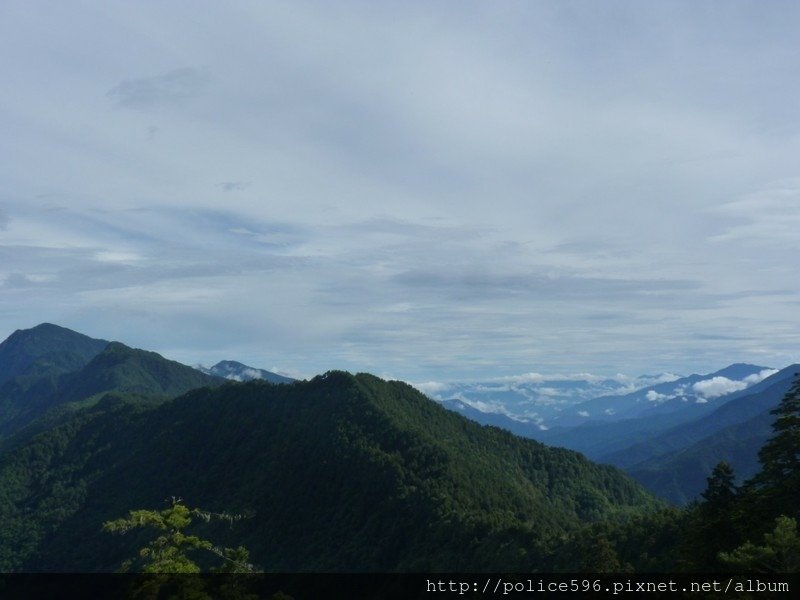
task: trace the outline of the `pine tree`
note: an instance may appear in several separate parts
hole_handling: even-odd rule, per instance
[[[735,484],[735,475],[731,466],[727,462],[723,461],[716,465],[707,481],[707,489],[701,494],[705,501],[702,505],[706,511],[715,512],[726,511],[736,499],[737,491]]]
[[[772,572],[797,573],[800,569],[800,537],[797,530],[797,521],[785,516],[781,516],[776,519],[774,531],[764,535],[764,545],[757,546],[749,541],[729,553],[721,553],[720,558],[724,564],[737,570],[745,572]]]
[[[703,501],[694,507],[691,514],[691,526],[687,529],[684,553],[685,565],[691,570],[714,571],[723,566],[718,557],[720,552],[732,550],[741,540],[731,521],[738,496],[738,490],[735,484],[735,475],[731,466],[726,461],[718,463],[707,480],[707,488],[702,494]]]
[[[771,513],[770,520],[781,514],[796,518],[800,516],[800,376],[773,412],[777,417],[773,425],[774,436],[766,442],[759,453],[759,460],[763,468],[749,483],[762,505],[770,508]]]
[[[214,554],[223,559],[222,567],[211,569],[216,572],[253,572],[254,568],[248,561],[250,553],[244,548],[221,548],[195,535],[187,535],[184,531],[192,522],[193,516],[206,521],[216,518],[232,521],[245,517],[239,515],[219,514],[186,507],[179,498],[172,497],[170,507],[160,511],[148,510],[131,510],[127,517],[103,523],[103,529],[108,532],[123,534],[135,528],[153,528],[160,532],[159,536],[138,552],[142,564],[140,570],[144,573],[200,573],[201,567],[188,556],[191,551],[204,550]],[[135,562],[132,558],[121,565],[123,571],[131,570]]]

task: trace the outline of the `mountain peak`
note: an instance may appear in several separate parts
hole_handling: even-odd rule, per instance
[[[103,350],[108,344],[108,340],[96,339],[51,323],[42,323],[32,328],[17,330],[0,344],[0,384],[22,374],[36,362],[44,359],[68,370],[82,367]]]
[[[274,384],[285,383],[290,383],[296,380],[262,369],[252,367],[236,361],[228,360],[223,360],[208,368],[200,366],[197,369],[204,373],[234,381],[241,381],[264,380]]]

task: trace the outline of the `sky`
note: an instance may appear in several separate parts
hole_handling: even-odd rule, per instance
[[[45,321],[157,352],[190,365],[230,359],[300,377],[340,368],[413,381],[479,380],[529,373],[708,373],[738,360],[778,368],[800,360],[800,26],[800,4],[791,1],[671,2],[490,2],[74,1],[2,0],[0,18],[0,338]]]

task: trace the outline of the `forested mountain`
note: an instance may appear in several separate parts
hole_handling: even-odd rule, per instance
[[[193,391],[175,400],[155,406],[112,395],[0,457],[0,519],[7,525],[0,534],[0,570],[113,570],[132,550],[135,539],[100,534],[101,523],[139,505],[157,507],[172,494],[205,508],[253,513],[246,526],[217,532],[247,546],[255,562],[269,570],[378,570],[543,569],[559,537],[589,522],[623,520],[655,510],[659,503],[615,468],[597,465],[571,451],[549,448],[498,429],[481,426],[441,408],[408,385],[334,371],[307,382],[276,386],[258,381]]]
[[[170,398],[194,388],[206,385],[217,385],[224,380],[203,374],[187,366],[166,359],[155,353],[132,349],[117,342],[102,342],[104,348],[76,370],[68,371],[63,367],[53,367],[50,361],[72,355],[72,351],[60,352],[54,348],[45,355],[31,362],[23,373],[7,381],[0,389],[0,439],[9,436],[57,407],[79,402],[84,404],[96,401],[103,393],[111,391],[131,393],[163,398]],[[58,333],[69,331],[59,329]]]
[[[615,467],[597,464],[571,450],[550,447],[494,427],[482,426],[444,408],[405,383],[334,371],[307,381],[276,385],[264,381],[228,382],[148,352],[45,325],[15,334],[0,346],[8,376],[0,393],[0,561],[0,571],[111,571],[138,552],[147,538],[146,531],[116,537],[102,531],[102,524],[138,507],[159,510],[180,497],[187,505],[248,517],[234,523],[194,523],[191,531],[227,547],[246,546],[255,565],[270,571],[653,571],[745,569],[799,570],[797,520],[800,390],[793,365],[721,404],[705,418],[681,425],[638,446],[630,442],[647,434],[651,419],[632,419],[600,426],[628,426],[629,465],[638,478],[679,503],[702,492],[699,502],[683,510],[667,507]],[[721,456],[734,464],[713,463]]]
[[[506,415],[481,412],[466,403],[451,401],[446,406],[476,421],[496,425],[520,435],[538,440],[550,445],[564,447],[582,452],[592,459],[624,468],[649,490],[673,503],[684,504],[697,498],[704,488],[707,478],[716,464],[724,460],[732,466],[740,481],[749,478],[757,471],[757,453],[768,437],[772,420],[770,414],[790,388],[800,365],[792,365],[778,371],[737,363],[710,375],[697,375],[644,389],[621,398],[628,414],[639,414],[619,421],[591,421],[577,426],[542,429],[531,423],[518,421]],[[747,386],[716,398],[714,402],[699,402],[677,397],[661,402],[646,402],[647,393],[667,395],[688,387],[689,382],[711,382],[731,387],[743,377],[752,377]],[[616,398],[604,397],[592,402],[597,406],[604,406]],[[752,382],[768,373],[761,381]]]
[[[82,367],[105,348],[109,341],[96,339],[46,322],[27,330],[17,330],[0,344],[0,385],[18,376],[34,371],[42,372],[49,367],[63,372],[75,370]]]

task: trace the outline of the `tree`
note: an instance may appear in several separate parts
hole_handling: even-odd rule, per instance
[[[753,490],[761,506],[769,507],[771,513],[770,520],[781,514],[796,518],[800,516],[800,457],[800,378],[797,378],[789,391],[776,409],[771,412],[778,417],[772,425],[774,434],[765,444],[759,452],[759,461],[763,468],[748,484]]]
[[[735,475],[733,470],[729,463],[722,461],[716,465],[707,481],[707,489],[701,494],[705,501],[702,505],[705,510],[716,513],[722,511],[726,511],[731,507],[737,496],[737,489],[735,485]]]
[[[729,551],[742,541],[732,522],[739,491],[735,485],[735,475],[731,466],[724,460],[716,465],[711,474],[707,479],[707,488],[701,495],[704,500],[690,509],[690,525],[686,530],[684,546],[684,565],[691,571],[714,571],[723,566],[718,557],[720,551]]]
[[[160,511],[148,510],[131,510],[127,517],[103,523],[103,529],[108,532],[123,534],[136,528],[153,528],[161,532],[159,536],[144,547],[138,553],[142,563],[141,573],[200,573],[202,568],[187,555],[192,551],[203,550],[215,555],[223,560],[222,564],[211,571],[232,573],[253,572],[255,567],[248,562],[250,553],[244,548],[221,548],[195,535],[187,535],[184,530],[191,525],[194,516],[207,522],[214,518],[232,521],[242,519],[244,515],[219,514],[186,507],[179,498],[172,497],[169,508]],[[122,571],[128,571],[135,564],[136,558],[123,562]]]
[[[749,541],[729,553],[721,553],[720,558],[724,564],[741,571],[754,572],[770,572],[793,573],[800,572],[800,540],[797,529],[797,523],[794,519],[782,515],[776,519],[775,528],[771,533],[764,534],[764,545],[757,546]]]

